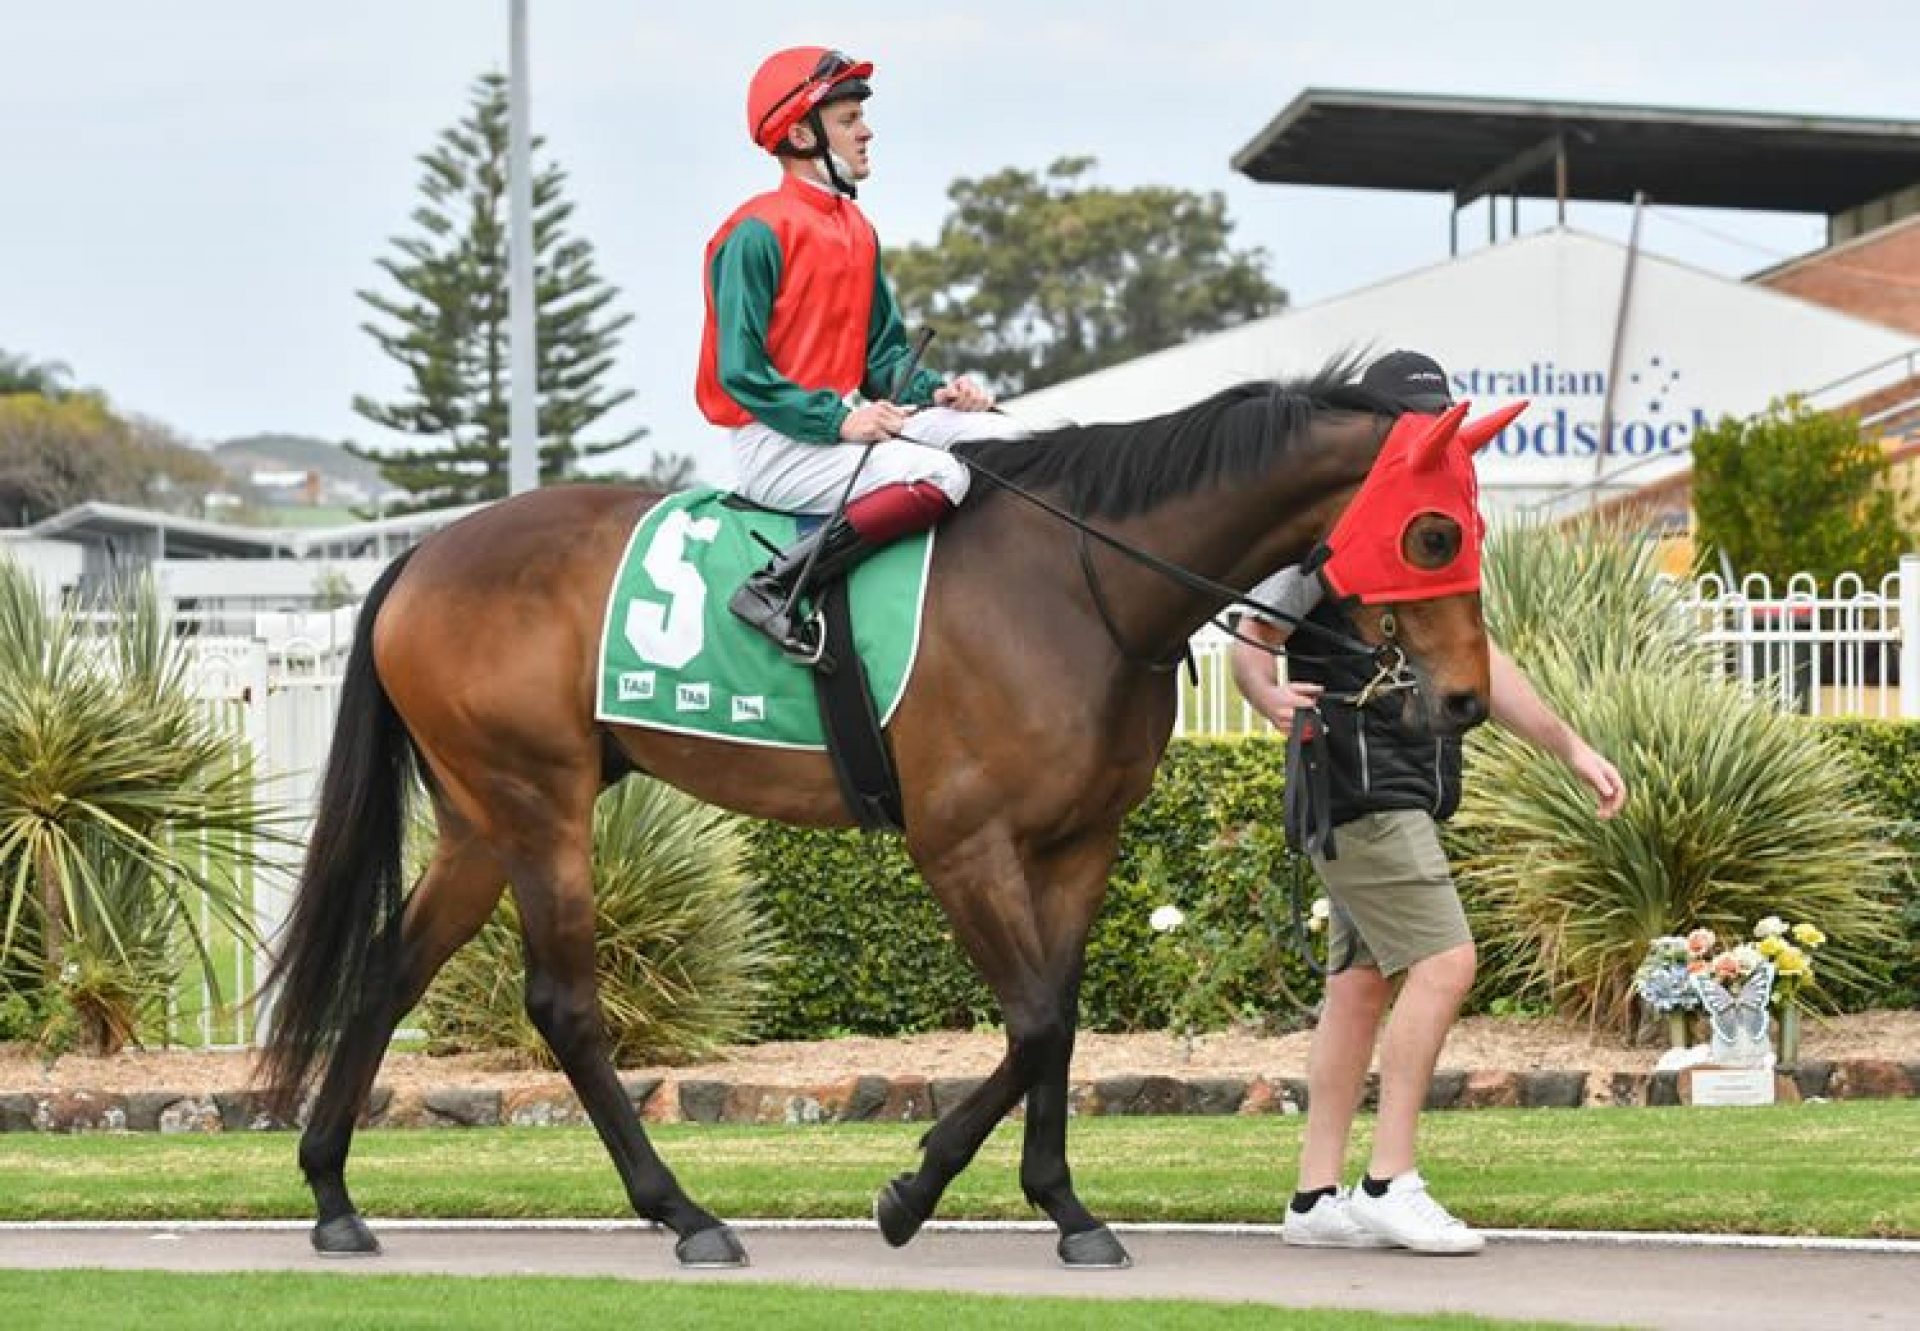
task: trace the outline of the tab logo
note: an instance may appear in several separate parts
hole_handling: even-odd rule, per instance
[[[628,671],[619,673],[616,685],[617,701],[624,702],[650,701],[656,696],[656,674],[652,671]]]
[[[676,710],[683,712],[703,712],[709,709],[710,687],[707,683],[683,683],[676,688]]]
[[[750,695],[748,696],[737,696],[732,699],[731,718],[734,723],[749,722],[762,722],[767,718],[764,695]]]

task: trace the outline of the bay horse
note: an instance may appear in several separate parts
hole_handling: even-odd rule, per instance
[[[594,699],[603,610],[628,536],[652,497],[615,486],[549,487],[497,503],[434,534],[383,571],[360,613],[308,855],[269,985],[278,995],[260,1074],[286,1108],[298,1104],[324,1062],[297,1155],[318,1209],[312,1243],[329,1255],[379,1251],[345,1186],[348,1146],[394,1028],[448,957],[479,930],[510,885],[525,932],[525,1004],[614,1162],[635,1212],[675,1231],[677,1258],[689,1266],[744,1265],[746,1253],[729,1227],[690,1198],[654,1150],[610,1060],[596,991],[590,829],[597,794],[635,770],[743,815],[827,828],[851,822],[827,757],[595,722]],[[1087,934],[1104,897],[1123,817],[1147,795],[1176,716],[1176,677],[1164,667],[1228,598],[1196,592],[1078,532],[988,481],[937,537],[919,656],[889,729],[904,797],[906,847],[1004,1013],[1007,1050],[993,1073],[925,1135],[919,1167],[882,1187],[875,1216],[888,1243],[905,1244],[1003,1116],[1026,1099],[1021,1189],[1058,1227],[1061,1260],[1088,1268],[1126,1265],[1127,1252],[1075,1194],[1067,1159],[1068,1080]],[[963,445],[955,452],[1133,545],[1239,590],[1309,554],[1366,477],[1395,417],[1333,367],[1302,381],[1240,385],[1174,413],[1135,423],[1064,427],[1034,437]],[[1488,659],[1477,592],[1390,606],[1356,605],[1352,624],[1366,645],[1395,641],[1413,682],[1398,719],[1417,734],[1457,734],[1488,714]],[[423,778],[439,832],[427,869],[403,897],[402,843],[414,773]],[[1403,537],[1409,561],[1437,558],[1430,513]]]

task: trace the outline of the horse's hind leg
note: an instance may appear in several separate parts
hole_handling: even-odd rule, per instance
[[[506,883],[502,866],[444,806],[440,812],[441,836],[428,867],[409,898],[403,918],[399,970],[384,993],[371,993],[336,1045],[301,1139],[298,1160],[315,1198],[318,1219],[311,1238],[316,1249],[327,1256],[377,1253],[379,1244],[354,1207],[343,1180],[354,1128],[397,1022],[416,1004],[439,969],[487,921]]]
[[[746,1253],[729,1228],[690,1199],[653,1148],[612,1064],[595,976],[595,928],[590,839],[583,828],[575,837],[554,836],[548,844],[561,848],[516,869],[513,881],[525,933],[527,966],[526,1003],[529,1016],[554,1053],[615,1164],[636,1214],[664,1223],[679,1236],[675,1255],[684,1266],[731,1267],[746,1265]]]
[[[1004,834],[985,834],[928,867],[927,876],[954,926],[955,935],[999,1000],[1007,1026],[1008,1052],[986,1080],[925,1136],[920,1170],[889,1182],[876,1200],[876,1218],[886,1240],[895,1247],[908,1242],[932,1213],[949,1182],[966,1167],[995,1126],[1018,1101],[1052,1072],[1059,1076],[1062,1154],[1058,1174],[1022,1175],[1029,1196],[1047,1208],[1063,1232],[1059,1253],[1070,1266],[1125,1266],[1127,1256],[1110,1232],[1073,1199],[1064,1163],[1065,1068],[1071,1053],[1075,1015],[1065,1005],[1072,1001],[1080,956],[1054,956],[1035,904],[1034,883],[1050,883],[1056,857],[1023,857]]]

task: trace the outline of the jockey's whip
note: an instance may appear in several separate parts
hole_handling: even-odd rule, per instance
[[[909,386],[927,347],[936,335],[933,327],[927,326],[922,328],[914,340],[909,356],[896,377],[889,400],[896,402]],[[822,531],[843,516],[852,491],[877,442],[870,440],[865,443],[860,457],[844,488],[833,513],[827,520]],[[824,542],[816,542],[790,592],[783,610],[783,617],[791,618],[802,593],[806,588]]]

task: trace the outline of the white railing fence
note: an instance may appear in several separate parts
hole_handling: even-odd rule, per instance
[[[257,637],[196,636],[189,640],[189,681],[211,719],[243,737],[263,807],[284,817],[288,842],[268,841],[259,846],[262,862],[246,877],[253,926],[262,939],[273,939],[287,916],[332,734],[349,639],[329,630],[317,638],[285,636],[276,624]],[[213,1048],[258,1044],[269,1016],[237,1000],[252,995],[263,975],[263,962],[250,943],[216,926],[203,909],[200,925],[221,944],[214,950],[219,1000],[196,970],[182,986],[169,1021],[174,1040]]]
[[[1713,574],[1686,585],[1681,606],[1701,642],[1717,650],[1727,675],[1756,693],[1766,692],[1789,710],[1816,716],[1853,716],[1889,719],[1915,716],[1908,696],[1920,673],[1906,658],[1917,644],[1902,637],[1902,624],[1916,622],[1911,609],[1920,590],[1920,559],[1909,559],[1875,586],[1850,573],[1841,575],[1823,595],[1809,575],[1797,575],[1778,591],[1757,574],[1732,585]]]

